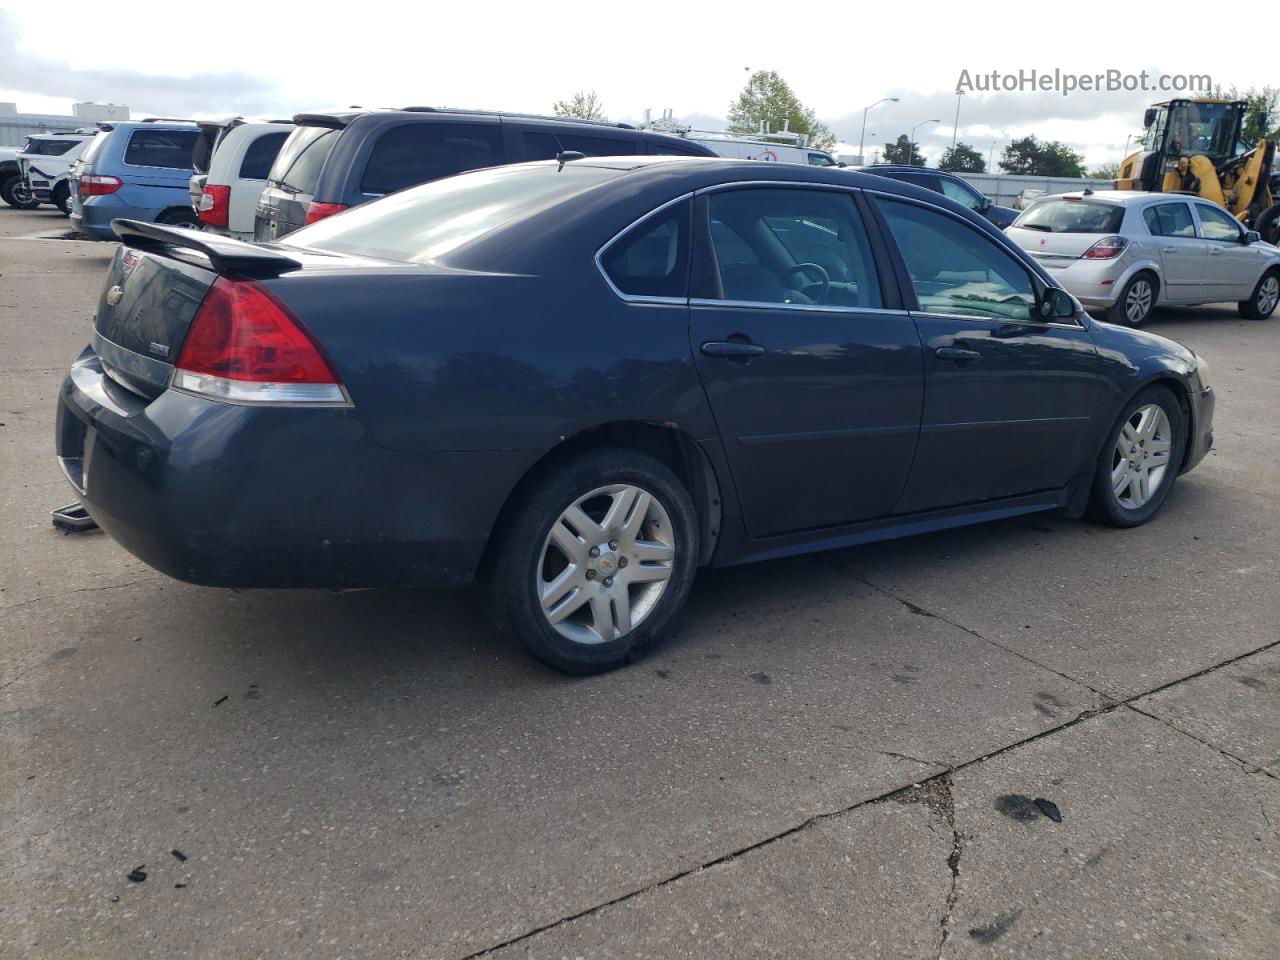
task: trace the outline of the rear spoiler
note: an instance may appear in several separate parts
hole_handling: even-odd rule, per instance
[[[134,248],[163,253],[166,246],[193,250],[207,257],[216,271],[254,276],[274,276],[302,266],[301,262],[275,250],[226,237],[209,233],[126,219],[114,219],[111,227],[124,244]]]

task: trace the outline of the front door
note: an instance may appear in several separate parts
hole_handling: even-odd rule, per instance
[[[1207,257],[1206,241],[1199,237],[1189,203],[1179,200],[1152,204],[1143,209],[1143,219],[1158,248],[1162,268],[1164,287],[1159,299],[1168,302],[1188,302],[1202,296]]]
[[[909,481],[895,512],[910,513],[1057,489],[1087,468],[1104,425],[1096,422],[1101,394],[1098,360],[1093,342],[1083,324],[1070,321],[1046,323],[1035,320],[1036,287],[1026,266],[981,230],[940,209],[910,201],[880,197],[877,201],[910,278],[916,301],[913,312],[924,350],[925,400],[918,449]]]
[[[1213,294],[1215,300],[1230,301],[1243,301],[1250,297],[1262,271],[1257,251],[1243,241],[1245,231],[1239,222],[1222,208],[1206,203],[1195,203],[1195,208],[1208,251],[1205,280],[1208,292]]]
[[[921,348],[913,322],[904,310],[884,306],[897,295],[881,289],[880,275],[853,191],[803,186],[717,190],[700,199],[697,222],[703,254],[710,262],[691,291],[691,348],[728,457],[748,533],[756,538],[886,516],[903,491],[914,451],[923,396]]]

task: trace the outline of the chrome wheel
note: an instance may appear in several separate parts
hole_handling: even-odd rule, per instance
[[[1131,510],[1145,506],[1160,487],[1170,466],[1170,459],[1173,446],[1172,426],[1165,410],[1159,404],[1147,404],[1138,408],[1123,425],[1113,450],[1112,484],[1115,495],[1121,506]]]
[[[598,644],[615,640],[639,626],[654,609],[668,586],[676,554],[675,530],[664,506],[650,492],[631,484],[616,484],[598,488],[579,498],[559,515],[546,537],[539,562],[536,585],[543,614],[558,633],[575,643]]]
[[[1147,279],[1139,278],[1129,287],[1125,300],[1125,314],[1129,323],[1135,325],[1141,323],[1151,309],[1154,297],[1154,292],[1151,284]]]
[[[1272,275],[1263,279],[1260,285],[1257,300],[1257,310],[1264,316],[1270,313],[1280,301],[1280,277]]]

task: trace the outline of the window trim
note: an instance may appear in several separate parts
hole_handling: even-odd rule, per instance
[[[638,218],[619,231],[597,250],[593,257],[594,262],[598,272],[615,296],[627,303],[663,305],[687,305],[691,302],[688,297],[672,297],[648,295],[636,295],[624,293],[613,281],[603,266],[603,258],[612,246],[637,227],[681,202],[692,200],[695,192],[691,191],[667,201]],[[692,257],[692,242],[689,256]]]
[[[892,242],[891,252],[903,291],[904,302],[914,303],[917,309],[913,310],[908,305],[907,313],[916,316],[961,320],[978,323],[1018,324],[1033,327],[1049,327],[1075,329],[1088,329],[1084,318],[1088,313],[1082,309],[1080,319],[1033,319],[1023,320],[999,317],[985,317],[920,310],[920,305],[896,239],[884,219],[883,212],[873,203],[878,224],[883,232],[888,234],[887,240]],[[979,228],[937,204],[881,190],[869,189],[864,192],[873,197],[910,204],[930,209],[964,226],[994,245],[999,246]],[[1026,272],[1033,282],[1038,298],[1048,289],[1057,288],[1064,289],[1040,276],[1038,269],[1034,269],[1005,249],[1011,260]],[[909,292],[910,300],[904,298]]]
[[[881,288],[882,299],[890,299],[885,296],[885,266],[877,255],[876,242],[869,218],[856,199],[865,192],[863,188],[850,186],[802,181],[749,180],[720,183],[697,189],[694,194],[702,196],[725,190],[761,188],[770,189],[781,187],[798,189],[821,190],[846,194],[853,200],[857,213],[868,239],[871,257],[877,275],[875,279]],[[767,301],[746,301],[695,297],[688,300],[689,306],[710,307],[726,307],[811,312],[888,315],[908,315],[907,309],[887,305],[879,307],[857,307],[821,304],[792,304]],[[895,276],[894,287],[898,286]]]

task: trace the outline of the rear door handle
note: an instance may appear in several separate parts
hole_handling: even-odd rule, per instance
[[[1209,250],[1210,256],[1219,256],[1223,255],[1224,250],[1212,246]]]
[[[748,360],[766,353],[766,347],[754,343],[734,341],[710,341],[702,343],[700,349],[705,356],[735,360]]]
[[[1161,249],[1166,253],[1175,253],[1177,249],[1175,246],[1168,246]]]
[[[979,351],[952,346],[942,346],[935,349],[935,354],[938,358],[955,362],[971,362],[980,360],[982,355]]]

